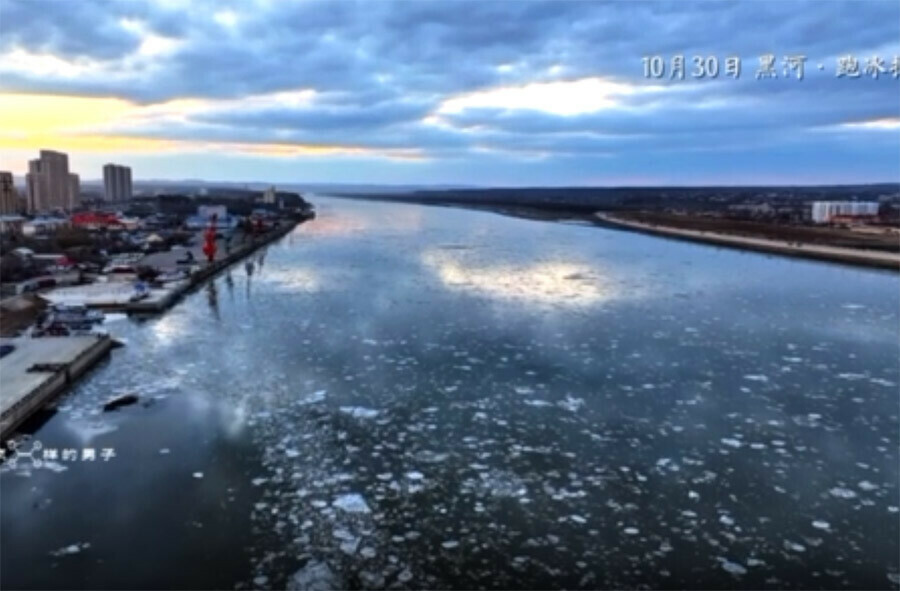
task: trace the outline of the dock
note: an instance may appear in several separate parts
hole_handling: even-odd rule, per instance
[[[162,312],[172,306],[185,294],[214,275],[260,248],[284,236],[294,229],[299,222],[291,222],[239,244],[226,253],[220,251],[215,260],[210,263],[203,261],[201,267],[193,272],[187,279],[173,282],[163,287],[151,288],[147,298],[137,301],[130,301],[130,297],[134,292],[132,284],[124,282],[96,283],[84,286],[58,289],[40,296],[52,303],[82,303],[89,307],[117,312],[150,314]],[[181,255],[177,252],[165,252],[148,256],[144,264],[152,263],[156,266],[174,265],[174,259]]]
[[[107,335],[84,336],[4,339],[4,344],[12,344],[16,348],[0,360],[0,380],[2,384],[0,391],[0,440],[5,440],[25,420],[65,390],[72,383],[108,354],[113,346],[113,340]]]

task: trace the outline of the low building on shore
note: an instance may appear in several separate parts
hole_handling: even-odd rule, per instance
[[[62,217],[40,216],[24,223],[22,229],[25,236],[46,236],[61,228],[70,227],[70,219]]]
[[[27,220],[25,217],[18,215],[0,215],[0,235],[15,234],[20,236],[23,232],[23,227]]]
[[[225,206],[221,205],[200,205],[197,210],[197,214],[186,219],[186,226],[190,229],[199,230],[207,228],[212,220],[215,219],[215,225],[218,230],[232,230],[237,227],[238,223],[237,219],[233,216],[229,214]]]
[[[819,224],[873,221],[878,218],[880,204],[876,202],[846,201],[817,201],[812,203],[811,210],[812,221]]]

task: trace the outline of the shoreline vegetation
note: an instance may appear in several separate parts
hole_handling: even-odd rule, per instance
[[[564,203],[536,203],[518,204],[495,199],[476,200],[465,199],[459,200],[434,194],[357,194],[344,193],[330,195],[339,198],[410,203],[433,206],[465,208],[542,221],[578,221],[617,230],[638,232],[667,238],[764,253],[900,272],[900,233],[895,229],[864,233],[846,229],[737,220],[692,214],[675,214],[658,211],[644,211],[617,205],[604,206]]]

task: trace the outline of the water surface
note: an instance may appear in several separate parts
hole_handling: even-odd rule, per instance
[[[596,587],[899,588],[898,410],[898,286],[895,274],[723,249],[595,227],[531,221],[466,210],[318,198],[319,217],[192,294],[168,313],[150,320],[112,319],[107,328],[127,342],[29,429],[45,449],[112,449],[116,456],[91,462],[56,459],[36,468],[26,460],[0,467],[0,586],[7,588],[300,588],[326,564],[336,587],[533,588]],[[102,414],[103,400],[120,393],[138,393],[141,404]]]

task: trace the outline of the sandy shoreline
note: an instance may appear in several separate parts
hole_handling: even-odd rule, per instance
[[[719,233],[694,231],[666,226],[652,225],[618,218],[598,211],[595,215],[599,220],[624,228],[642,232],[699,242],[776,254],[892,270],[896,272],[900,271],[900,255],[893,253],[808,244],[798,244],[766,239],[752,238]]]

